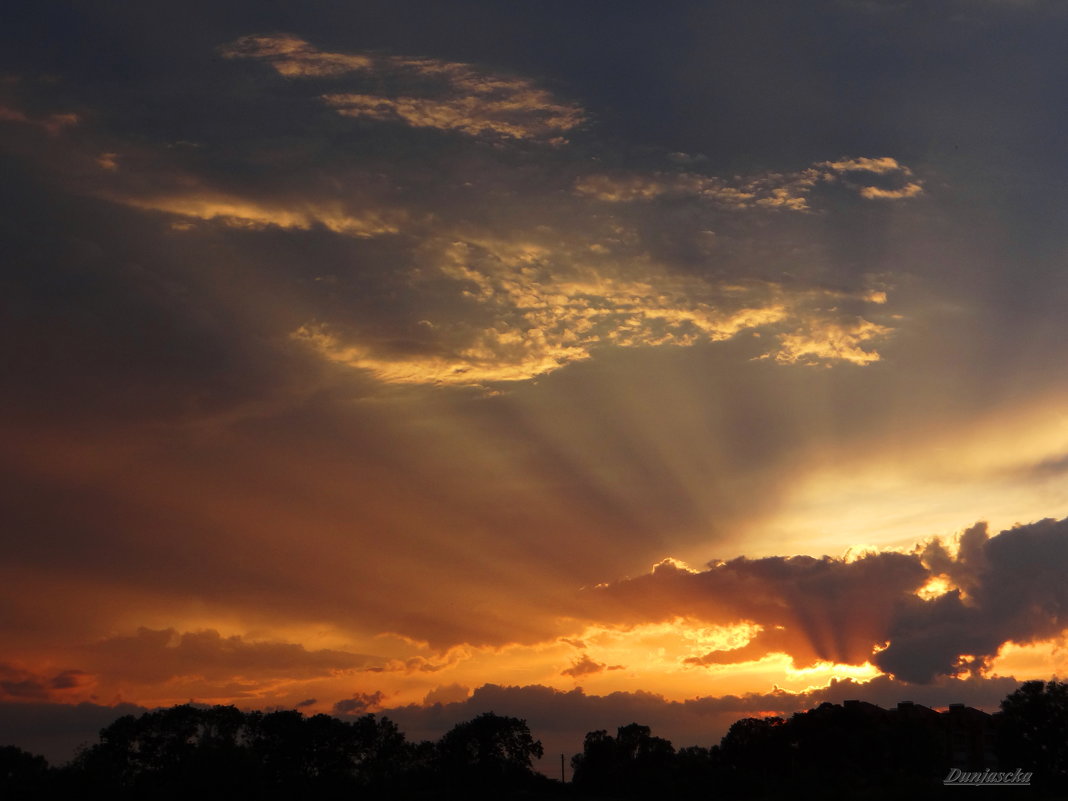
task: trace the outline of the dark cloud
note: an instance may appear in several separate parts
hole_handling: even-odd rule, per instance
[[[447,685],[441,685],[430,691],[424,696],[423,703],[424,706],[430,706],[436,704],[447,704],[465,701],[471,694],[470,687],[456,683]]]
[[[333,714],[341,716],[360,716],[375,710],[380,707],[385,696],[381,691],[370,693],[355,693],[353,697],[336,702],[333,707]]]
[[[215,630],[180,632],[173,629],[154,630],[141,627],[134,636],[110,638],[86,647],[84,652],[97,671],[135,682],[155,683],[182,676],[200,676],[210,681],[219,681],[241,676],[301,678],[305,679],[331,675],[339,671],[355,671],[382,658],[327,649],[309,650],[299,644],[279,642],[249,642],[239,636],[225,637]]]
[[[768,630],[764,641],[768,649],[787,651],[800,666],[818,661],[861,664],[871,656],[873,646],[884,642],[899,600],[919,589],[928,576],[917,557],[894,553],[868,555],[853,562],[830,558],[797,557],[739,558],[697,573],[664,561],[648,575],[585,591],[582,600],[596,619],[623,623],[658,622],[684,616],[719,622],[753,621]]]
[[[612,670],[623,669],[624,666],[618,665],[609,666],[605,663],[595,661],[587,654],[583,654],[580,659],[574,660],[571,666],[561,671],[561,675],[570,676],[577,680],[584,676],[598,673],[608,670]]]
[[[43,755],[54,765],[64,764],[73,757],[78,749],[97,742],[99,731],[123,715],[139,715],[150,710],[144,707],[129,703],[107,705],[85,702],[74,705],[39,702],[0,702],[0,743],[17,745],[31,752]]]
[[[54,699],[56,691],[75,690],[92,684],[93,678],[90,674],[80,670],[68,669],[55,674],[41,673],[8,663],[0,663],[0,700],[40,701]]]
[[[961,588],[928,602],[905,598],[887,634],[890,645],[873,659],[875,665],[908,681],[928,681],[934,676],[971,668],[983,669],[1006,641],[1024,644],[1059,637],[1068,626],[1068,588],[1061,579],[1068,564],[1068,520],[1045,520],[1025,526],[1020,526],[988,538],[985,526],[976,526],[964,533],[957,558],[947,562],[944,553],[931,552],[932,569],[947,574]]]
[[[906,685],[884,676],[865,683],[835,679],[827,687],[797,694],[779,691],[673,701],[651,692],[618,692],[602,696],[588,695],[580,688],[566,692],[542,686],[509,687],[490,684],[480,687],[466,700],[429,706],[385,707],[380,713],[395,721],[410,739],[435,739],[456,724],[488,710],[525,719],[536,737],[543,741],[550,771],[557,753],[573,754],[581,750],[584,733],[602,728],[610,731],[634,721],[652,727],[654,734],[670,739],[677,748],[692,745],[710,746],[718,743],[733,722],[746,716],[787,715],[829,702],[839,704],[848,699],[860,699],[888,708],[906,700],[935,707],[959,702],[994,712],[1003,698],[1018,687],[1019,682],[1011,677],[955,679],[945,678],[926,686]]]
[[[856,560],[803,557],[738,558],[696,573],[664,561],[648,575],[584,591],[582,602],[586,612],[598,620],[622,623],[657,622],[683,617],[722,623],[749,621],[764,629],[740,649],[714,651],[685,659],[693,665],[719,665],[758,659],[770,653],[787,653],[799,667],[819,661],[853,664],[869,661],[902,681],[924,683],[967,670],[984,670],[1005,643],[1027,644],[1059,637],[1068,625],[1068,592],[1060,577],[1068,567],[1068,520],[1046,520],[988,536],[984,523],[963,532],[954,555],[938,540],[909,554],[891,552],[866,555]],[[933,577],[947,577],[954,589],[927,599],[916,593]],[[585,671],[597,667],[587,656],[581,667]]]
[[[587,695],[581,688],[565,692],[542,686],[510,687],[485,684],[468,697],[468,690],[457,685],[440,688],[440,698],[427,706],[382,707],[382,693],[359,693],[338,703],[334,714],[356,717],[371,711],[394,720],[410,740],[436,739],[454,725],[487,711],[526,719],[536,737],[545,743],[549,770],[557,754],[580,752],[585,732],[598,729],[612,730],[633,721],[652,726],[653,732],[671,740],[676,747],[716,744],[733,722],[743,717],[800,712],[824,702],[839,703],[848,699],[860,699],[888,708],[903,700],[935,707],[959,703],[995,711],[1001,699],[1016,689],[1019,682],[1011,678],[944,679],[926,686],[903,685],[886,676],[864,683],[834,680],[825,688],[796,695],[780,691],[671,701],[651,692],[615,693],[604,696]],[[126,703],[110,706],[87,703],[72,705],[49,703],[0,703],[0,743],[9,743],[46,756],[54,764],[61,764],[73,757],[76,748],[96,742],[99,731],[121,715],[140,715],[149,709]]]

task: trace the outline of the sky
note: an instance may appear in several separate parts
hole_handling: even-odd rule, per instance
[[[0,28],[0,242],[2,579],[0,586],[0,739],[63,760],[119,713],[187,702],[391,717],[412,737],[432,737],[484,710],[526,717],[551,756],[579,751],[585,731],[641,722],[680,745],[716,743],[732,720],[854,698],[993,707],[1022,680],[1065,675],[1068,553],[1068,277],[1067,8],[1055,0],[843,0],[662,3],[426,1],[169,2],[8,4]]]

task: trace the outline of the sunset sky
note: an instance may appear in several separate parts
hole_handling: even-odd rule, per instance
[[[732,720],[850,698],[992,707],[1021,680],[1068,674],[1068,436],[1068,10],[1060,0],[774,0],[636,3],[360,0],[12,4],[0,14],[2,541],[0,573],[0,739],[63,760],[118,713],[187,702],[391,717],[412,737],[432,737],[483,710],[526,717],[550,755],[580,750],[584,732],[639,721],[679,746],[716,743]]]

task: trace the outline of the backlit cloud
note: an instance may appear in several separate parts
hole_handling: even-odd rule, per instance
[[[939,677],[983,672],[1006,643],[1027,644],[1060,636],[1068,626],[1068,596],[1058,576],[1068,561],[1068,521],[1045,520],[988,537],[982,524],[963,533],[954,555],[937,539],[910,553],[869,553],[853,560],[804,557],[741,558],[718,564],[701,573],[684,572],[668,562],[660,563],[651,574],[584,591],[584,600],[597,619],[629,625],[681,615],[716,623],[747,621],[763,628],[744,645],[712,650],[686,659],[687,664],[710,666],[756,660],[773,653],[785,653],[801,666],[821,661],[850,664],[869,662],[904,681],[925,683]],[[945,577],[940,595],[921,591],[937,576]]]

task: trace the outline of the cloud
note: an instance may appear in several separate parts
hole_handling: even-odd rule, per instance
[[[897,199],[914,197],[922,193],[922,185],[915,182],[910,182],[899,188],[895,189],[885,189],[875,186],[866,186],[859,189],[861,196],[871,199]]]
[[[99,731],[123,715],[141,715],[149,710],[145,707],[129,703],[106,705],[87,702],[72,704],[32,701],[9,702],[0,700],[0,743],[17,745],[33,753],[44,755],[52,765],[62,765],[74,757],[77,749],[98,741]]]
[[[9,700],[27,701],[32,700],[49,700],[63,697],[63,691],[72,690],[81,690],[93,684],[93,677],[84,671],[69,669],[56,673],[38,672],[8,663],[0,663],[0,701]]]
[[[1068,627],[1068,591],[1060,577],[1068,566],[1068,521],[1045,520],[988,537],[984,525],[973,526],[960,537],[955,555],[939,540],[911,553],[870,553],[854,560],[804,557],[737,558],[697,573],[681,570],[668,561],[660,564],[649,574],[584,591],[581,601],[591,619],[623,625],[667,620],[677,615],[712,623],[751,622],[763,630],[742,647],[699,653],[683,660],[695,666],[715,666],[760,659],[772,653],[786,653],[799,666],[828,662],[859,665],[868,662],[903,681],[926,684],[940,676],[963,676],[983,672],[1005,643],[1027,644],[1059,637]],[[932,577],[948,578],[947,591],[933,595],[919,593]]]
[[[54,113],[43,116],[32,116],[17,108],[12,106],[0,104],[0,122],[15,122],[42,129],[50,136],[55,136],[68,128],[78,125],[81,120],[78,114],[69,112]]]
[[[400,88],[391,94],[363,92],[334,92],[322,94],[322,100],[341,115],[378,121],[394,121],[417,128],[427,128],[502,139],[529,140],[563,144],[563,134],[580,126],[586,117],[580,107],[560,101],[528,79],[498,75],[467,64],[434,59],[368,54],[348,54],[325,52],[290,34],[245,36],[222,49],[223,57],[264,60],[287,78],[336,78],[355,73],[369,79],[368,86],[390,83]],[[402,94],[405,89],[420,94]]]
[[[612,203],[626,203],[666,198],[694,198],[731,210],[778,208],[801,212],[810,210],[810,195],[820,185],[838,181],[866,199],[898,199],[914,197],[922,193],[922,182],[911,180],[913,171],[890,157],[861,157],[819,162],[798,171],[785,173],[771,172],[756,175],[725,178],[690,172],[672,172],[593,174],[580,177],[575,183],[574,190],[578,195]]]
[[[805,321],[801,328],[779,335],[780,348],[763,356],[782,364],[824,364],[839,361],[860,365],[866,365],[880,360],[880,353],[863,347],[875,340],[885,338],[893,332],[891,328],[859,317],[851,321],[813,318]]]
[[[381,660],[372,656],[328,649],[310,650],[299,644],[273,641],[250,642],[239,636],[224,636],[212,629],[190,632],[179,632],[174,629],[152,629],[141,627],[133,636],[119,636],[100,641],[84,648],[87,660],[96,672],[138,683],[156,684],[180,677],[199,677],[216,682],[247,677],[263,680],[272,678],[305,679],[360,669]]]
[[[428,692],[424,697],[423,704],[429,706],[436,704],[447,704],[463,702],[470,696],[471,692],[469,687],[454,682],[453,684],[441,685]]]
[[[825,687],[795,694],[779,690],[738,695],[704,696],[677,702],[651,692],[620,692],[592,696],[579,687],[567,692],[539,685],[509,686],[486,684],[472,692],[455,684],[430,692],[424,705],[383,706],[381,693],[358,693],[338,703],[335,715],[355,718],[370,711],[393,720],[410,741],[436,739],[456,724],[488,711],[524,718],[537,738],[543,741],[548,759],[558,761],[558,753],[572,754],[581,751],[584,733],[599,729],[611,730],[634,721],[651,726],[656,735],[668,738],[677,748],[695,744],[707,746],[717,743],[733,722],[743,717],[775,714],[786,715],[828,702],[841,703],[847,699],[858,699],[889,708],[904,700],[934,707],[959,702],[993,711],[1020,683],[1011,677],[943,679],[925,686],[905,685],[885,676],[866,682],[832,681]],[[98,732],[122,715],[140,715],[150,710],[127,702],[111,706],[85,702],[75,705],[34,701],[0,702],[0,743],[13,744],[47,757],[54,766],[67,762],[79,747],[97,742]]]
[[[583,676],[602,672],[606,670],[615,670],[624,669],[624,666],[618,665],[609,666],[605,663],[595,661],[587,654],[583,654],[581,658],[577,660],[573,660],[571,667],[565,669],[561,671],[561,675],[570,676],[576,680]]]
[[[580,177],[573,186],[577,194],[610,203],[622,203],[652,200],[663,197],[697,198],[726,209],[737,210],[777,207],[801,212],[809,208],[807,199],[812,187],[820,178],[820,174],[812,169],[788,175],[774,173],[746,178],[727,179],[693,173],[654,173],[647,175],[634,173],[596,174]]]
[[[344,54],[323,52],[298,37],[287,34],[245,36],[219,49],[222,55],[229,59],[249,58],[267,61],[279,74],[289,77],[319,77],[343,75],[350,72],[370,69],[374,62],[371,56],[360,54]]]
[[[1044,520],[989,536],[984,525],[973,527],[963,535],[956,555],[947,559],[947,551],[934,545],[922,554],[932,570],[950,577],[956,588],[928,602],[904,599],[888,634],[889,646],[873,660],[878,667],[909,681],[926,681],[935,675],[984,670],[1004,643],[1028,644],[1061,636],[1068,627],[1068,588],[1061,578],[1068,563],[1068,520]]]
[[[400,230],[404,216],[401,212],[386,210],[352,210],[342,198],[335,201],[303,201],[298,199],[288,202],[267,203],[235,195],[227,195],[208,190],[194,193],[146,197],[120,196],[115,199],[133,207],[169,213],[182,217],[208,221],[217,220],[231,227],[253,229],[272,226],[284,229],[308,230],[317,224],[336,234],[360,238],[396,233]]]
[[[852,562],[826,557],[819,559],[805,556],[752,559],[741,557],[697,573],[681,570],[669,562],[661,562],[650,574],[583,591],[581,601],[590,605],[589,614],[600,622],[616,622],[624,625],[642,622],[659,622],[682,616],[719,624],[753,622],[766,630],[781,629],[774,637],[774,649],[790,654],[798,666],[824,662],[862,665],[871,657],[874,647],[884,642],[899,600],[920,588],[928,577],[916,556],[888,552],[869,555]]]
[[[825,162],[815,165],[817,169],[824,169],[825,180],[839,180],[867,199],[903,199],[917,196],[923,192],[922,182],[914,180],[912,170],[891,157],[869,158],[844,158],[837,161]]]
[[[542,740],[549,759],[560,753],[571,754],[581,751],[584,733],[602,728],[610,731],[634,721],[652,727],[654,734],[670,739],[677,748],[693,745],[709,746],[717,744],[732,723],[747,716],[788,715],[812,708],[824,702],[839,704],[848,699],[864,700],[887,708],[905,700],[931,706],[962,703],[994,711],[1002,699],[1020,685],[1011,677],[990,678],[944,679],[923,687],[903,684],[885,676],[861,683],[846,678],[799,694],[779,690],[733,695],[697,697],[680,701],[670,700],[658,694],[644,691],[589,695],[580,687],[567,692],[539,685],[518,686],[482,685],[466,700],[427,707],[415,705],[382,708],[381,713],[397,723],[410,739],[435,739],[454,725],[488,710],[525,719],[535,737]]]
[[[380,133],[356,132],[368,153],[343,154],[329,147],[331,134],[316,119],[300,120],[295,137],[264,107],[265,123],[241,131],[237,143],[209,142],[195,147],[110,141],[96,133],[85,145],[77,190],[133,208],[172,216],[170,234],[196,239],[199,229],[226,230],[265,241],[279,232],[388,242],[379,251],[349,252],[341,244],[325,265],[306,258],[296,238],[287,242],[290,275],[271,276],[294,301],[277,304],[307,313],[284,333],[306,347],[292,352],[353,368],[387,385],[478,386],[529,381],[594,357],[603,348],[686,347],[760,335],[760,357],[782,364],[870,364],[880,360],[878,344],[893,332],[889,314],[877,319],[828,303],[844,294],[863,303],[856,289],[825,289],[800,280],[754,279],[718,256],[709,236],[714,217],[660,222],[604,214],[602,203],[672,195],[725,213],[744,208],[808,209],[812,187],[832,179],[864,189],[858,175],[885,179],[908,170],[889,158],[860,158],[818,163],[802,170],[722,179],[695,173],[589,174],[587,162],[552,151],[556,166],[531,167],[518,174],[477,142],[467,142],[464,158],[384,149]],[[557,101],[526,78],[500,76],[470,65],[426,58],[325,52],[290,34],[247,36],[221,49],[225,58],[260,60],[285,77],[310,81],[313,102],[324,99],[342,114],[402,119],[411,124],[546,141],[579,124],[581,111]],[[321,91],[339,81],[363,81],[372,86],[419,87],[427,96]],[[678,261],[672,247],[697,251],[701,267]],[[234,242],[236,252],[274,247]],[[314,269],[315,285],[300,274]],[[265,160],[280,168],[264,173]]]
[[[813,302],[836,298],[838,293],[804,289],[799,292],[770,282],[713,283],[699,276],[673,275],[625,251],[614,259],[581,240],[517,241],[495,238],[474,238],[439,245],[434,269],[450,283],[462,299],[465,315],[428,320],[420,335],[425,345],[404,353],[389,353],[368,343],[353,341],[327,323],[315,322],[299,327],[292,335],[328,360],[366,371],[388,384],[478,385],[528,380],[591,357],[598,348],[683,347],[732,339],[744,332],[771,330],[780,343],[764,356],[783,364],[845,362],[862,365],[879,360],[879,354],[864,347],[891,333],[891,328],[861,318],[843,322],[811,309]],[[863,302],[883,303],[885,294],[865,294]]]
[[[334,704],[333,714],[344,717],[349,716],[353,717],[364,715],[380,707],[385,696],[381,691],[370,693],[356,693],[350,698],[341,700]]]

